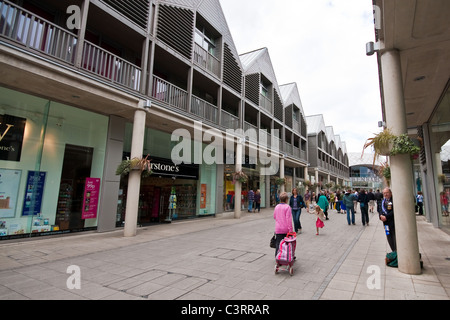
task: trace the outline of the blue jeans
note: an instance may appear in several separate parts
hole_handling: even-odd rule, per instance
[[[253,204],[253,200],[249,200],[248,205],[248,211],[251,212],[252,210]]]
[[[347,220],[349,225],[351,224],[355,224],[355,216],[354,207],[352,206],[347,206],[346,208],[347,216]],[[350,217],[350,211],[351,213],[351,220]]]
[[[301,209],[292,209],[292,215],[294,224],[294,228],[295,232],[298,232],[299,229],[302,229],[300,221]]]

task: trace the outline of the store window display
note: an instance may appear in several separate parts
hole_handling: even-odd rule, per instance
[[[0,219],[2,226],[0,232],[2,239],[52,233],[90,230],[97,228],[97,217],[92,215],[92,219],[83,219],[82,212],[86,178],[102,179],[103,173],[108,125],[108,117],[104,116],[12,90],[0,87],[0,134],[3,138],[0,144]]]

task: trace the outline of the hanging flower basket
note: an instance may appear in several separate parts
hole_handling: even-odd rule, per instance
[[[394,138],[393,142],[393,146],[390,152],[390,155],[393,156],[401,154],[409,154],[411,157],[413,159],[419,155],[421,148],[414,143],[414,142],[407,134],[403,134],[399,136]]]
[[[363,156],[366,148],[372,147],[374,152],[374,165],[376,160],[379,156],[389,156],[391,148],[392,148],[395,137],[389,129],[386,129],[381,132],[377,134],[373,137],[368,139],[365,144],[363,148]]]
[[[248,176],[242,171],[238,171],[240,172],[235,172],[233,175],[233,184],[235,184],[237,180],[238,181],[241,183],[246,183],[248,180]]]
[[[123,160],[119,165],[116,171],[116,175],[119,175],[123,177],[128,175],[131,171],[132,170],[140,170],[142,178],[150,177],[153,173],[151,169],[151,160],[148,160],[149,155],[148,155],[144,158],[136,158]]]
[[[276,178],[275,180],[275,184],[279,186],[286,184],[286,178]]]

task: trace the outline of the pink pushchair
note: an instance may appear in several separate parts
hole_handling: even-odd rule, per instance
[[[289,233],[280,243],[278,253],[277,251],[276,259],[275,274],[277,274],[282,266],[286,266],[286,271],[288,271],[291,276],[294,274],[293,266],[295,262],[296,238],[296,233]]]

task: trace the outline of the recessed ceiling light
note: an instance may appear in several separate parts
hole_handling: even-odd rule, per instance
[[[421,76],[416,78],[413,80],[416,82],[422,81],[426,79],[426,76]]]

